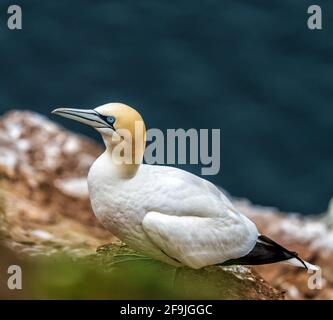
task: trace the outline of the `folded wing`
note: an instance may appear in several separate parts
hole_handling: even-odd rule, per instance
[[[246,255],[252,250],[256,243],[258,236],[257,228],[252,222],[245,217],[241,217],[241,220],[233,219],[232,215],[223,217],[175,216],[152,211],[147,213],[142,223],[144,230],[153,243],[162,251],[170,257],[177,260],[183,264],[192,268],[198,269],[210,265],[219,264],[231,259],[236,259]]]

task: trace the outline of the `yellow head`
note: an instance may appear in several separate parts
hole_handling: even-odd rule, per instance
[[[59,108],[52,111],[52,113],[89,125],[96,129],[102,136],[107,149],[114,163],[124,170],[128,172],[129,175],[134,174],[142,161],[145,147],[146,133],[144,121],[139,113],[134,109],[122,103],[109,103],[93,109],[83,109]]]

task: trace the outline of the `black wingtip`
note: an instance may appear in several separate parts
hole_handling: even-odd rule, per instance
[[[281,250],[289,254],[290,254],[291,257],[289,258],[295,258],[302,263],[304,267],[308,270],[308,268],[303,260],[299,257],[297,252],[291,251],[290,251],[273,240],[264,235],[261,235],[257,238],[260,240],[267,243],[272,245]]]
[[[244,256],[237,259],[232,259],[225,262],[221,265],[259,265],[279,262],[295,258],[300,261],[307,270],[308,268],[302,259],[298,257],[298,253],[290,251],[271,239],[263,235],[259,235],[258,240],[251,252]]]

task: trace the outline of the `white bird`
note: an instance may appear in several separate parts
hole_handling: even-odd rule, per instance
[[[178,267],[185,266],[196,269],[212,265],[263,264],[283,261],[293,265],[315,270],[319,268],[300,259],[297,254],[288,250],[265,236],[260,235],[255,224],[239,212],[234,207],[221,190],[208,181],[183,170],[167,166],[158,166],[142,164],[145,147],[145,127],[143,119],[137,111],[127,105],[119,103],[108,103],[92,110],[65,108],[55,109],[52,113],[81,122],[93,127],[101,134],[106,147],[105,151],[91,166],[88,176],[88,186],[92,208],[99,221],[117,237],[134,249],[150,257]],[[130,135],[120,134],[125,129]]]

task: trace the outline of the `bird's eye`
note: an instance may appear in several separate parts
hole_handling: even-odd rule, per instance
[[[114,124],[115,120],[116,119],[112,116],[108,116],[106,119],[106,121],[110,124]]]

